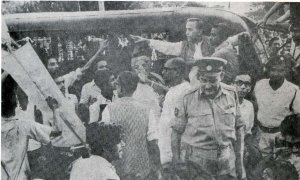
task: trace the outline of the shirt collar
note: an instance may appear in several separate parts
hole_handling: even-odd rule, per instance
[[[229,94],[223,87],[221,82],[219,90],[215,98],[213,99],[216,99],[222,95],[224,94],[225,95],[229,95]],[[200,88],[198,89],[198,93],[200,96],[198,97],[205,97],[205,94],[204,96],[203,91],[202,93]]]
[[[7,118],[1,117],[1,127],[2,125],[1,130],[1,132],[6,132],[10,131],[10,130],[15,128],[16,126],[16,121],[19,120],[15,117]]]

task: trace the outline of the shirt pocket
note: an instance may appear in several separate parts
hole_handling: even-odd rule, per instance
[[[213,122],[212,113],[208,111],[198,111],[200,112],[196,112],[191,115],[188,116],[188,120],[191,125],[195,128],[200,127],[209,127],[213,126]]]
[[[231,109],[223,110],[221,112],[221,118],[223,119],[221,119],[225,125],[233,128],[235,125],[235,109],[233,108],[229,108]]]

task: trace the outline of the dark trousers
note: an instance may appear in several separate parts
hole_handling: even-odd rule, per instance
[[[235,176],[235,172],[223,175],[214,176],[209,174],[205,171],[202,168],[202,167],[195,163],[191,161],[186,161],[186,167],[184,168],[186,172],[179,172],[180,179],[183,180],[235,180],[237,179]]]

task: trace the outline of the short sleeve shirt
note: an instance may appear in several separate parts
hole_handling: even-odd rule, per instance
[[[244,124],[240,117],[240,109],[239,109],[237,96],[234,88],[228,85],[222,84],[221,88],[217,96],[213,100],[209,99],[202,94],[199,89],[191,92],[184,96],[184,98],[178,101],[177,108],[175,108],[175,117],[172,123],[172,128],[182,133],[182,141],[192,146],[199,147],[206,149],[217,149],[221,145],[230,145],[232,140],[236,140],[236,129],[240,127],[244,126]]]
[[[257,117],[258,121],[265,127],[272,128],[279,127],[281,123],[285,117],[294,113],[300,113],[300,94],[299,89],[297,86],[286,80],[284,82],[280,88],[274,91],[269,84],[269,79],[263,79],[258,81],[254,89],[255,96],[257,101],[258,108]],[[291,106],[294,112],[293,113],[290,109]]]
[[[81,158],[75,161],[72,168],[70,178],[70,180],[118,180],[120,179],[116,172],[116,171],[113,165],[111,164],[105,159],[99,156],[93,155],[90,157],[85,159]]]

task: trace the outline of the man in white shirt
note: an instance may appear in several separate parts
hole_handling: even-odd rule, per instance
[[[97,70],[95,74],[94,80],[89,83],[85,84],[82,89],[80,103],[81,104],[85,105],[89,110],[90,117],[89,122],[90,123],[94,122],[99,120],[100,114],[100,105],[106,105],[110,103],[113,95],[112,82],[114,80],[114,76],[112,72],[110,70],[106,69],[101,69],[103,70]]]
[[[182,57],[185,61],[190,62],[194,62],[194,61],[203,57],[211,56],[214,52],[214,48],[210,44],[209,38],[203,35],[203,31],[205,27],[204,22],[197,18],[189,18],[186,22],[186,41],[174,42],[170,42],[148,39],[142,38],[142,37],[130,35],[135,41],[136,43],[143,42],[148,43],[150,47],[164,54],[169,55],[178,56]],[[192,85],[196,87],[200,84],[196,79],[196,72],[198,71],[196,67],[193,67],[189,73],[189,78]]]
[[[236,87],[238,94],[240,108],[241,118],[245,125],[245,144],[244,163],[244,167],[246,167],[242,170],[248,175],[251,171],[254,165],[254,164],[251,163],[259,159],[257,147],[257,143],[255,143],[255,136],[252,136],[252,130],[254,123],[254,108],[252,102],[249,101],[244,98],[250,93],[252,86],[252,80],[250,76],[248,74],[244,73],[240,73],[235,77],[234,82],[234,86]]]
[[[78,68],[74,71],[72,71],[62,76],[60,76],[64,79],[65,83],[65,89],[67,95],[68,93],[68,88],[72,85],[73,85],[76,80],[80,80],[82,76],[92,65],[97,59],[97,58],[105,49],[108,45],[107,41],[102,41],[99,49],[95,54],[82,68]],[[58,77],[59,67],[58,63],[56,58],[51,58],[49,59],[48,59],[45,65],[50,74],[54,79]]]
[[[29,178],[28,174],[30,171],[28,164],[27,152],[28,148],[28,143],[29,139],[34,139],[44,144],[50,143],[50,136],[56,136],[60,134],[60,133],[54,131],[51,127],[37,123],[32,120],[28,120],[26,116],[19,116],[16,111],[17,105],[17,100],[15,92],[16,83],[11,76],[7,76],[2,79],[1,106],[1,157],[1,179],[6,180],[12,179],[25,180]],[[25,110],[27,105],[27,103],[25,103]]]
[[[164,170],[163,175],[165,179],[169,178],[170,179],[174,179],[174,173],[169,171],[171,166],[172,158],[171,141],[171,137],[172,129],[170,123],[173,118],[175,118],[174,112],[176,103],[180,97],[182,98],[186,91],[190,90],[190,84],[186,81],[184,79],[186,64],[183,59],[178,57],[179,58],[174,58],[170,59],[165,63],[163,71],[163,77],[165,81],[170,88],[166,95],[164,100],[163,105],[161,116],[159,122],[159,134],[158,143],[160,151],[160,158],[163,169]]]
[[[125,145],[121,138],[122,130],[120,126],[112,124],[98,123],[93,123],[87,127],[87,141],[89,144],[91,149],[91,153],[90,157],[86,158],[80,158],[73,162],[72,166],[72,170],[70,174],[70,180],[120,180],[119,176],[118,176],[114,167],[111,163],[122,158],[122,153],[123,155],[122,149]]]
[[[283,56],[276,56],[271,58],[266,65],[266,68],[269,74],[270,79],[263,79],[257,82],[255,87],[254,92],[257,102],[258,108],[257,117],[261,131],[261,135],[259,145],[260,150],[263,156],[271,155],[272,151],[272,144],[274,144],[275,138],[279,132],[279,127],[284,118],[289,115],[296,113],[300,113],[300,95],[299,88],[295,85],[287,81],[284,76],[287,68],[286,64],[288,64],[287,59]]]
[[[65,123],[61,112],[62,110],[60,107],[56,106],[52,107],[51,107],[53,111],[54,115],[54,118],[53,127],[59,131],[62,131],[62,135],[52,140],[52,144],[57,147],[70,147],[78,144],[81,143],[78,139],[70,129]],[[61,91],[64,95],[68,104],[69,104],[68,108],[76,113],[78,104],[78,101],[76,96],[72,94],[65,94],[65,86],[63,77],[59,77],[55,79],[55,81]],[[77,122],[74,118],[73,121],[69,121],[69,122],[72,127],[76,132],[80,132],[85,131],[85,128],[82,122],[78,120]]]
[[[241,114],[241,118],[244,122],[245,126],[245,138],[247,134],[248,135],[252,135],[251,130],[253,128],[254,122],[254,110],[252,102],[251,102],[244,98],[250,93],[252,84],[251,79],[251,78],[248,74],[244,74],[240,73],[242,74],[237,75],[234,82],[234,85],[237,89],[239,100]]]
[[[204,27],[205,27],[204,22],[197,18],[188,18],[186,24],[186,36],[187,40],[174,43],[170,42],[161,41],[157,40],[147,39],[137,36],[131,36],[135,41],[136,42],[147,42],[151,48],[155,49],[167,55],[179,56],[181,57],[186,61],[193,61],[197,59],[199,59],[204,56],[210,56],[214,51],[212,46],[210,45],[209,40],[206,36],[203,35],[203,31]]]

